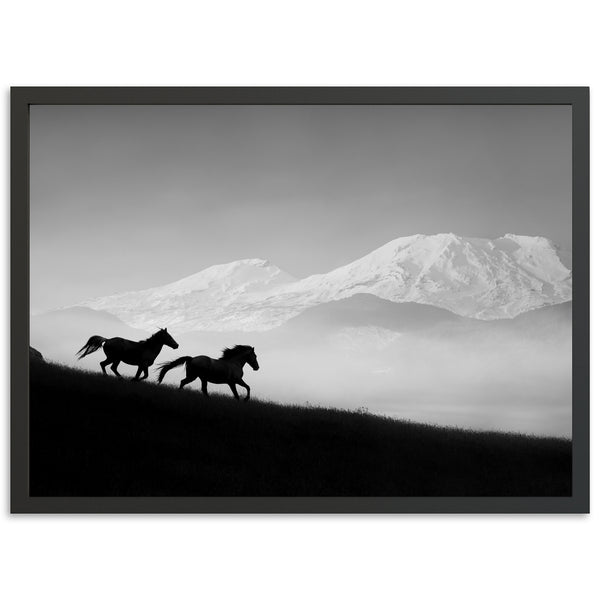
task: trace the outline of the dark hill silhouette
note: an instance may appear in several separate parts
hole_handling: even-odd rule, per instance
[[[395,303],[370,294],[357,294],[346,299],[324,303],[307,309],[279,327],[268,331],[252,332],[235,331],[223,332],[191,332],[182,334],[181,339],[191,346],[197,345],[209,347],[223,343],[228,344],[240,339],[252,339],[252,344],[262,348],[280,347],[284,343],[289,343],[306,345],[322,340],[322,336],[334,333],[346,327],[377,327],[398,332],[431,332],[441,330],[469,328],[477,325],[477,321],[456,315],[449,311],[436,307],[415,303]]]
[[[30,361],[40,362],[44,362],[44,359],[42,354],[36,349],[30,346],[29,349],[29,355]]]
[[[415,331],[432,328],[442,324],[450,323],[454,324],[471,322],[472,319],[461,317],[449,311],[437,307],[415,303],[397,303],[377,297],[371,294],[357,294],[346,299],[325,303],[308,309],[283,325],[282,329],[301,331],[308,327],[317,327],[328,330],[344,327],[376,326],[399,332]]]
[[[30,493],[34,496],[488,496],[563,496],[571,494],[571,443],[567,440],[436,427],[341,410],[281,405],[253,400],[246,404],[217,394],[206,399],[196,392],[102,376],[45,363],[32,363],[30,397]]]
[[[545,331],[549,329],[562,328],[571,328],[572,324],[572,302],[568,301],[560,304],[544,307],[524,313],[512,319],[512,324],[517,328],[521,330],[524,328],[534,331]]]
[[[571,302],[535,309],[511,319],[502,319],[486,321],[463,317],[441,308],[415,303],[395,303],[370,294],[358,294],[343,300],[330,302],[309,308],[276,329],[260,332],[231,331],[227,332],[191,332],[182,334],[181,338],[192,346],[198,345],[210,348],[221,343],[230,344],[237,340],[252,339],[252,344],[262,348],[278,347],[286,340],[293,339],[293,343],[310,344],[324,336],[348,327],[376,327],[397,332],[415,334],[421,337],[441,338],[463,342],[471,338],[475,340],[485,336],[512,336],[534,338],[551,338],[570,336],[571,324]]]
[[[504,319],[489,321],[481,321],[471,320],[464,329],[463,334],[512,336],[516,339],[531,339],[552,341],[570,339],[572,328],[572,302],[566,302],[560,304],[542,307],[523,313],[512,319]]]

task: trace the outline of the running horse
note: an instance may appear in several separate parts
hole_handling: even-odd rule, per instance
[[[187,375],[180,382],[180,389],[197,378],[201,380],[203,394],[208,396],[207,383],[228,384],[235,398],[239,400],[239,396],[236,388],[236,384],[246,389],[246,396],[243,400],[248,401],[250,394],[250,387],[243,380],[243,368],[247,362],[256,372],[259,368],[254,348],[246,345],[237,345],[232,348],[225,348],[220,358],[216,359],[205,356],[198,356],[194,357],[188,356],[181,357],[169,363],[162,363],[158,368],[159,375],[158,382],[162,382],[167,372],[174,368],[185,365]]]
[[[137,342],[118,337],[108,339],[98,335],[90,337],[88,341],[77,353],[77,358],[81,359],[102,347],[107,358],[99,363],[103,372],[106,376],[106,366],[111,365],[111,369],[116,376],[121,377],[117,369],[121,362],[139,367],[133,380],[147,379],[148,375],[148,369],[154,363],[164,344],[176,350],[178,345],[164,327],[145,340]]]

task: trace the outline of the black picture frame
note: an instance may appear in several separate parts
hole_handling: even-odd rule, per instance
[[[294,87],[277,88],[259,87],[117,87],[13,87],[11,91],[11,448],[11,513],[584,513],[589,512],[589,88],[585,87]],[[28,492],[29,414],[29,107],[37,104],[112,105],[258,104],[262,105],[303,104],[521,105],[570,105],[572,109],[572,198],[573,261],[573,376],[572,497],[186,497],[31,497]]]

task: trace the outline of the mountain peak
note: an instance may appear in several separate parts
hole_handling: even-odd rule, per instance
[[[501,239],[506,239],[511,240],[520,245],[528,246],[537,245],[546,247],[551,248],[555,248],[557,247],[555,243],[547,237],[539,236],[532,236],[508,233],[506,233]]]
[[[162,290],[179,293],[186,293],[205,290],[215,285],[224,286],[231,291],[234,287],[245,287],[255,284],[279,284],[291,282],[294,278],[266,260],[259,258],[243,259],[222,264],[214,265],[192,275],[162,287]]]
[[[225,265],[235,265],[244,266],[246,265],[260,267],[267,267],[271,266],[270,261],[260,258],[251,258],[247,259],[242,259],[230,262]]]
[[[357,294],[369,294],[396,303],[410,302],[438,307],[462,316],[486,320],[512,317],[532,309],[571,300],[571,272],[561,261],[555,245],[545,237],[508,234],[496,239],[461,237],[451,232],[429,235],[419,234],[397,238],[350,263],[326,273],[297,280],[263,258],[244,259],[209,267],[197,273],[165,286],[88,301],[81,305],[113,313],[131,326],[146,328],[167,324],[182,330],[264,330],[276,327],[313,306],[352,297]]]

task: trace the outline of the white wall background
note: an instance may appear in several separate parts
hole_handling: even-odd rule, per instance
[[[91,3],[35,0],[4,5],[0,60],[3,109],[2,138],[4,193],[8,199],[8,86],[15,85],[592,85],[592,165],[599,98],[597,16],[592,2],[581,1],[431,2],[276,1],[172,2],[108,0]],[[0,520],[0,593],[10,600],[95,598],[378,598],[553,599],[598,597],[597,549],[600,532],[596,478],[592,479],[592,516],[108,516],[8,516],[8,407],[2,410],[4,441],[0,444],[3,490]],[[8,398],[8,294],[2,295],[0,376]],[[8,283],[8,207],[3,205],[2,275]],[[599,434],[597,411],[592,407],[592,440]],[[598,444],[592,443],[592,469],[597,465]],[[598,211],[593,208],[594,233],[598,236]],[[594,265],[598,262],[598,245],[592,237]],[[598,277],[593,277],[593,300],[598,296]],[[593,380],[592,405],[597,394],[597,381]],[[596,325],[593,339],[597,345],[600,328]]]

